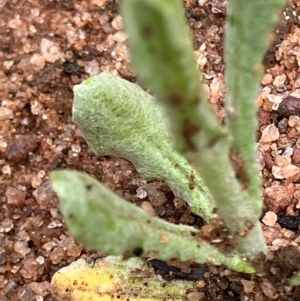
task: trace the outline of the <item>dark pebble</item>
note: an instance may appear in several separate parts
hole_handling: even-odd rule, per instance
[[[300,116],[300,98],[295,97],[291,96],[287,96],[289,97],[284,98],[280,104],[278,108],[278,114],[280,117],[284,117],[288,118],[289,116],[294,115]]]
[[[65,73],[72,74],[79,72],[80,68],[76,63],[76,62],[67,61],[62,64],[62,68]]]
[[[299,228],[300,216],[278,216],[278,220],[277,221],[280,226],[294,232],[298,231]]]
[[[37,149],[38,145],[33,137],[29,135],[22,135],[24,136],[19,136],[15,138],[11,141],[10,142],[7,147],[5,153],[6,156],[9,161],[14,163],[18,163],[28,158],[29,152],[33,152]]]

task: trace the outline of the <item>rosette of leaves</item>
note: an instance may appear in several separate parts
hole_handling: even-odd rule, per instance
[[[197,67],[181,1],[177,0],[123,0],[120,5],[128,39],[133,68],[138,74],[143,86],[148,87],[154,96],[150,95],[137,85],[107,73],[93,76],[74,88],[73,120],[78,126],[92,151],[99,155],[112,155],[129,159],[145,179],[164,179],[176,195],[184,199],[194,212],[209,222],[215,218],[222,219],[236,243],[236,248],[229,253],[224,253],[214,246],[199,238],[198,231],[191,227],[170,224],[157,218],[147,216],[142,210],[126,202],[89,176],[73,171],[56,171],[51,174],[52,185],[60,200],[60,206],[69,230],[77,240],[89,249],[98,250],[114,255],[119,255],[129,251],[132,255],[151,256],[165,260],[172,258],[225,266],[236,271],[248,273],[258,273],[249,260],[268,253],[259,220],[263,204],[258,164],[256,158],[256,97],[259,90],[259,81],[262,75],[261,59],[269,44],[268,35],[277,20],[277,13],[284,1],[280,0],[228,0],[224,56],[225,64],[226,99],[225,108],[228,113],[224,124],[220,123],[202,91],[201,76]],[[241,176],[237,177],[233,161],[239,165]],[[298,279],[295,275],[290,283],[294,285]]]

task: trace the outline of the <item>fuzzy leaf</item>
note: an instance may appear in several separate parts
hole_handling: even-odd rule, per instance
[[[254,201],[252,206],[256,206],[257,215],[260,215],[262,207],[259,172],[259,167],[257,161],[256,133],[258,125],[256,114],[257,110],[256,99],[260,85],[260,81],[264,70],[261,64],[263,56],[272,41],[270,32],[277,22],[279,10],[286,1],[282,0],[230,0],[228,5],[227,16],[227,20],[225,30],[225,46],[224,57],[225,61],[226,101],[227,112],[230,112],[227,119],[229,127],[233,137],[233,143],[232,152],[236,156],[243,162],[245,173],[243,176],[247,179],[245,184]]]
[[[65,171],[53,171],[50,176],[52,185],[60,200],[60,208],[68,228],[76,240],[80,242],[86,247],[92,250],[100,250],[108,254],[115,255],[128,254],[150,255],[163,260],[177,258],[183,261],[192,260],[198,263],[203,263],[207,262],[217,265],[223,264],[234,270],[249,273],[253,273],[255,269],[236,255],[224,255],[218,249],[206,242],[194,237],[198,232],[195,228],[187,226],[170,224],[158,218],[148,216],[143,210],[123,200],[99,182],[87,175],[79,172]]]
[[[79,127],[90,148],[98,155],[113,155],[117,157],[122,157],[130,161],[142,175],[148,179],[164,179],[172,189],[176,196],[183,198],[190,206],[192,211],[207,220],[213,217],[213,208],[212,201],[207,189],[203,186],[201,178],[195,170],[189,165],[187,161],[173,150],[169,140],[166,119],[161,109],[152,97],[138,86],[120,78],[108,73],[102,73],[86,80],[81,84],[74,87],[73,120]]]

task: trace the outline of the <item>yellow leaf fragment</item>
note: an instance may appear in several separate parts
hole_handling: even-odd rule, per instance
[[[119,256],[109,256],[98,260],[94,265],[88,264],[85,260],[80,259],[68,266],[61,269],[55,273],[52,279],[51,285],[52,294],[59,301],[135,301],[141,300],[146,301],[171,300],[187,300],[187,294],[195,288],[195,283],[190,281],[173,280],[173,281],[165,281],[150,268],[140,259],[136,258],[132,258],[126,261]]]

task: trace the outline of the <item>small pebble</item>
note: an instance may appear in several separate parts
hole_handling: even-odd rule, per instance
[[[6,149],[5,154],[8,160],[14,163],[18,163],[28,158],[29,152],[33,152],[37,149],[38,145],[33,137],[29,135],[23,135],[15,138],[11,141],[9,143]]]
[[[282,117],[287,117],[287,118],[292,115],[295,115],[300,116],[300,98],[295,97],[291,96],[287,96],[289,97],[284,98],[280,104],[278,108],[278,115]]]
[[[62,248],[58,247],[57,247],[51,252],[50,256],[50,260],[51,260],[53,264],[58,264],[61,260],[65,258],[65,253]]]
[[[245,293],[249,293],[247,294],[253,293],[253,291],[255,287],[255,281],[248,280],[244,279],[241,279],[241,282],[243,286]]]
[[[260,142],[266,143],[269,142],[276,141],[279,137],[279,131],[277,127],[273,124],[270,124],[264,128],[262,132],[262,136],[260,140]]]
[[[152,205],[152,206],[156,207],[161,206],[168,201],[167,200],[167,199],[164,192],[159,189],[160,188],[160,184],[156,183],[153,182],[148,184],[144,187],[142,188],[147,192],[148,198],[148,199]]]
[[[262,220],[262,222],[267,226],[271,226],[272,228],[275,224],[277,220],[277,214],[272,211],[267,211],[269,212],[266,212]]]
[[[281,75],[276,76],[273,82],[273,84],[276,88],[277,91],[282,91],[286,89],[284,88],[286,88],[284,84],[286,80],[286,76],[285,74],[281,74]]]
[[[34,175],[31,180],[31,186],[34,188],[39,188],[37,187],[41,186],[42,182],[42,180],[38,175]]]
[[[71,146],[71,150],[76,153],[80,153],[81,152],[81,148],[79,144],[72,144]]]
[[[143,199],[147,197],[147,192],[142,188],[144,187],[140,187],[136,190],[136,194],[139,199]]]
[[[26,194],[19,190],[13,187],[8,187],[5,193],[7,203],[10,205],[13,205],[17,207],[20,207],[24,205],[25,201]]]
[[[288,165],[291,164],[291,157],[289,156],[281,156],[279,155],[275,157],[275,164],[280,167],[283,167]]]
[[[13,224],[12,220],[11,220],[7,218],[5,218],[1,224],[0,228],[0,232],[6,232],[6,233],[10,231],[10,230],[14,228],[14,224]]]
[[[150,202],[146,201],[145,201],[141,204],[141,208],[149,215],[152,216],[156,216],[156,212],[154,208],[153,207]]]
[[[114,29],[118,31],[120,31],[124,28],[123,27],[122,17],[119,15],[117,16],[112,20],[111,24]]]
[[[293,115],[289,117],[288,122],[289,127],[294,127],[300,124],[300,117],[295,115]]]
[[[33,68],[37,71],[42,70],[45,66],[46,62],[45,57],[39,54],[35,54],[31,57],[30,61],[33,66]]]
[[[91,0],[91,4],[94,5],[99,6],[97,7],[102,7],[108,0]]]
[[[48,181],[47,181],[43,183],[43,184],[33,191],[33,195],[37,203],[43,208],[53,207],[54,204],[53,204],[55,197],[55,195]]]
[[[204,300],[205,296],[203,292],[191,292],[187,294],[187,297],[188,301],[197,301]]]
[[[70,239],[68,240],[67,249],[67,256],[73,257],[76,258],[81,255],[82,250],[82,246],[79,246],[74,240]]]
[[[14,280],[10,280],[5,286],[2,291],[6,297],[10,298],[6,300],[11,300],[10,296],[11,297],[14,294],[16,289],[18,286],[17,282]],[[22,299],[17,299],[22,301],[24,300]],[[28,300],[30,300],[29,298]]]
[[[20,15],[18,14],[16,14],[14,18],[9,20],[9,21],[7,25],[9,28],[14,29],[21,29],[23,24],[23,21],[20,19]]]
[[[33,282],[29,284],[30,289],[31,289],[38,295],[43,297],[47,296],[49,291],[50,285],[51,284],[47,281],[42,281],[44,282]]]
[[[89,74],[90,76],[99,74],[101,72],[100,69],[98,62],[95,60],[87,62],[86,63],[84,67],[85,72]]]
[[[31,107],[30,105],[31,113],[34,115],[39,115],[41,112],[43,108],[42,104],[38,101],[36,100],[32,100],[30,103]]]
[[[295,164],[300,164],[300,148],[295,148],[292,156],[292,159]]]
[[[56,228],[61,227],[63,226],[62,222],[59,220],[55,220],[51,221],[48,225],[47,228],[52,229]]]
[[[2,172],[5,176],[6,175],[10,176],[11,174],[11,170],[10,165],[6,164],[8,165],[4,165],[2,168]]]
[[[14,62],[13,60],[7,60],[9,61],[4,61],[3,64],[4,69],[7,70],[11,70],[9,69],[13,66]]]
[[[59,60],[61,60],[63,59],[64,55],[61,50],[59,44],[48,39],[44,38],[43,38],[40,45],[41,51],[45,60],[50,63],[54,63]]]
[[[11,119],[13,119],[15,116],[13,110],[9,108],[5,107],[0,107],[0,121],[5,121]]]
[[[287,179],[295,177],[298,173],[299,175],[299,167],[298,167],[294,165],[290,164],[290,165],[282,167],[282,168],[281,172],[284,178]]]
[[[283,118],[278,122],[277,126],[279,130],[280,134],[285,134],[287,130],[288,122],[287,118]]]
[[[277,292],[275,287],[269,282],[270,281],[264,278],[260,283],[260,286],[265,296],[269,298],[269,300],[272,300],[277,299],[276,296],[279,296],[275,293]]]
[[[36,258],[36,262],[41,265],[44,264],[45,260],[46,259],[42,256],[39,256]]]
[[[273,79],[272,75],[268,73],[267,75],[266,73],[261,81],[261,84],[264,85],[269,85],[273,80]]]
[[[273,175],[275,179],[284,179],[284,176],[282,174],[282,168],[278,166],[273,165],[272,168],[272,175]]]
[[[286,146],[283,153],[282,152],[282,156],[288,156],[288,157],[292,156],[294,151],[293,147],[289,146]]]
[[[291,204],[295,190],[295,184],[291,183],[285,186],[280,185],[276,185],[269,187],[267,187],[264,191],[265,207],[266,205],[267,210],[272,211],[276,213],[283,211]]]
[[[267,96],[267,100],[271,103],[272,103],[272,110],[278,110],[278,108],[280,104],[282,101],[282,96],[278,95],[270,94],[265,95]]]
[[[36,262],[34,258],[27,258],[20,272],[24,278],[32,279],[34,280],[36,279],[37,271],[37,270],[39,266]]]
[[[15,251],[23,256],[24,256],[30,252],[30,248],[28,248],[28,244],[26,242],[18,241],[14,244],[14,249]]]

